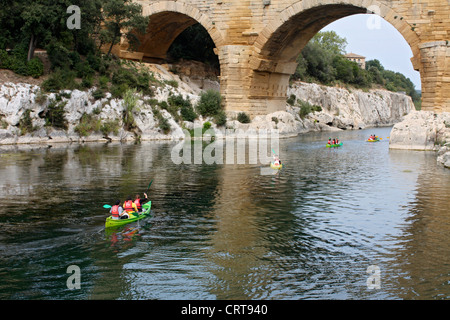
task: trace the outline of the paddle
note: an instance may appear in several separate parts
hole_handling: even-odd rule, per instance
[[[145,193],[148,193],[148,191],[153,181],[153,179],[152,179],[148,186],[147,192]]]

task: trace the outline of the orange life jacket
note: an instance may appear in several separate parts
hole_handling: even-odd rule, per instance
[[[112,205],[111,211],[111,215],[116,218],[119,218],[119,205],[114,205],[113,207]]]
[[[130,200],[129,200],[125,202],[123,207],[125,211],[130,212],[134,212],[134,209],[132,205],[134,203]]]
[[[141,210],[142,208],[142,206],[140,202],[140,199],[137,199],[133,202],[135,203],[138,210]]]

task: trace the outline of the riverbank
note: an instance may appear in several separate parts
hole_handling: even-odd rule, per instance
[[[172,97],[176,96],[189,101],[193,107],[198,103],[201,94],[207,90],[219,90],[219,82],[213,75],[200,71],[202,67],[192,62],[185,62],[182,67],[170,65],[144,64],[161,85],[152,87],[153,96],[140,96],[133,111],[134,123],[133,129],[126,130],[124,123],[124,100],[115,98],[108,91],[101,97],[97,96],[95,87],[84,91],[78,90],[67,90],[51,93],[44,93],[41,89],[39,80],[14,78],[8,81],[7,70],[3,70],[0,85],[0,144],[66,143],[146,141],[165,141],[185,139],[185,129],[191,130],[197,127],[204,127],[207,121],[218,135],[231,132],[266,130],[270,132],[276,130],[280,137],[290,137],[313,131],[324,131],[337,132],[344,130],[361,129],[371,127],[392,125],[400,121],[414,108],[411,98],[403,94],[390,92],[385,90],[354,90],[297,82],[293,83],[289,89],[286,110],[253,118],[250,123],[241,123],[235,114],[228,114],[226,123],[220,126],[216,125],[213,118],[199,116],[193,121],[184,121],[168,108],[161,107]],[[58,117],[62,119],[64,125],[55,125],[55,121]],[[161,118],[165,124],[161,127]]]
[[[450,169],[450,113],[446,112],[439,114],[429,111],[413,111],[406,116],[402,122],[395,124],[392,130],[390,138],[390,149],[416,150],[423,151],[432,151],[437,152],[437,161],[446,167]]]

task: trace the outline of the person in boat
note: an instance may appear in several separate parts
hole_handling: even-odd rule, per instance
[[[139,194],[138,193],[135,197],[134,204],[136,205],[137,209],[138,212],[142,212],[142,204],[143,204],[149,201],[148,197],[146,193],[144,193],[144,199],[141,199]]]
[[[122,206],[119,204],[121,204],[120,200],[117,200],[115,204],[111,207],[110,212],[111,215],[114,220],[118,220],[121,219],[124,213]],[[127,213],[126,215],[128,216]]]
[[[133,201],[131,196],[130,195],[124,203],[123,208],[125,211],[124,216],[126,213],[128,218],[129,216],[129,214],[133,212],[138,212],[137,206],[136,205]]]
[[[332,141],[332,145],[335,145],[336,144],[336,140],[334,138]]]
[[[339,141],[337,137],[335,140],[335,144],[339,144]]]
[[[276,155],[273,156],[274,159],[273,163],[274,165],[278,166],[282,163],[281,162],[278,156]]]
[[[332,141],[330,137],[327,143],[329,145],[333,144],[332,143]]]

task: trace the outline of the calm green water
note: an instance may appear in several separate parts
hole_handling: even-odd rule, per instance
[[[450,170],[438,166],[434,153],[388,150],[389,127],[368,130],[343,132],[338,135],[345,142],[342,148],[330,150],[323,147],[329,134],[314,133],[280,141],[280,151],[285,167],[277,175],[261,175],[261,165],[201,165],[175,164],[170,160],[174,143],[143,143],[139,145],[100,145],[37,147],[0,147],[0,299],[191,299],[195,300],[236,299],[450,299],[450,214]],[[152,217],[108,232],[103,227],[108,212],[101,207],[130,194],[143,193],[154,178],[149,194],[153,204]],[[68,290],[69,265],[79,266],[81,276],[80,289]],[[379,267],[379,288],[370,289],[367,284],[369,266]],[[372,132],[384,138],[380,143],[368,143],[364,141]]]

